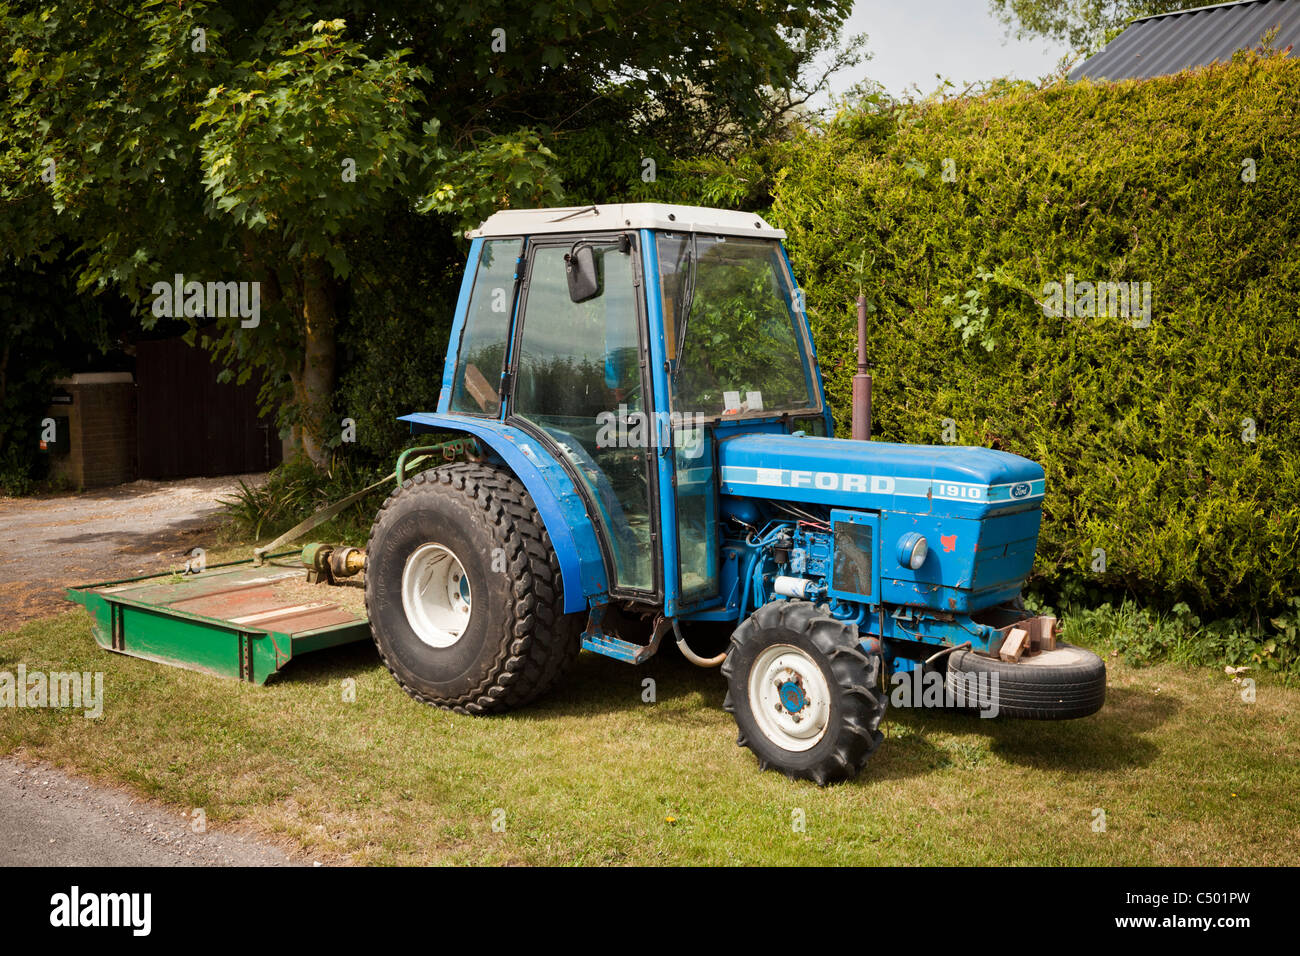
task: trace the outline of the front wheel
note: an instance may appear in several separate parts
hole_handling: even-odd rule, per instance
[[[821,785],[856,777],[882,739],[878,727],[886,709],[886,698],[879,686],[880,656],[867,654],[858,643],[852,626],[823,614],[807,601],[773,601],[754,612],[735,632],[722,672],[729,685],[723,708],[734,714],[739,730],[737,743],[752,750],[762,770],[775,768],[791,778],[810,779]]]

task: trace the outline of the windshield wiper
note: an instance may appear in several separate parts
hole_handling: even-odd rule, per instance
[[[698,265],[696,242],[696,234],[692,232],[690,236],[690,243],[685,255],[686,272],[681,287],[681,308],[676,311],[680,318],[677,330],[676,359],[674,376],[681,367],[687,328],[695,292],[695,281]]]

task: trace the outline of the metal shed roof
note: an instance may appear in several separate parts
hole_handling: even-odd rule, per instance
[[[1263,35],[1276,26],[1278,33],[1273,43],[1280,50],[1300,42],[1300,0],[1239,0],[1234,2],[1151,16],[1135,20],[1102,50],[1071,71],[1069,79],[1113,80],[1162,76],[1218,61],[1227,62],[1235,51],[1256,46]]]
[[[524,210],[504,210],[493,214],[477,228],[467,233],[471,237],[512,236],[567,232],[612,231],[640,228],[782,239],[786,234],[755,214],[703,207],[653,203],[628,203]]]

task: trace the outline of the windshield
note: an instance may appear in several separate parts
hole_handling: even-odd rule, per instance
[[[672,371],[672,411],[712,418],[815,409],[816,403],[801,318],[793,307],[792,287],[778,243],[772,240],[686,234],[659,233],[657,243],[666,340]]]

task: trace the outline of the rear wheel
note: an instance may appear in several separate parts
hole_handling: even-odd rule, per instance
[[[417,700],[470,715],[495,712],[527,704],[555,684],[578,655],[580,620],[577,615],[564,615],[558,559],[528,493],[511,473],[480,463],[459,463],[415,474],[386,500],[372,528],[366,558],[366,607],[379,655],[403,688]]]
[[[749,748],[757,757],[760,769],[774,768],[791,777],[809,779],[821,785],[855,777],[883,738],[878,728],[886,708],[886,698],[879,686],[881,660],[861,649],[851,626],[824,614],[807,601],[772,601],[747,618],[733,634],[731,649],[721,669],[729,685],[723,708],[734,714],[739,729],[738,744]]]

